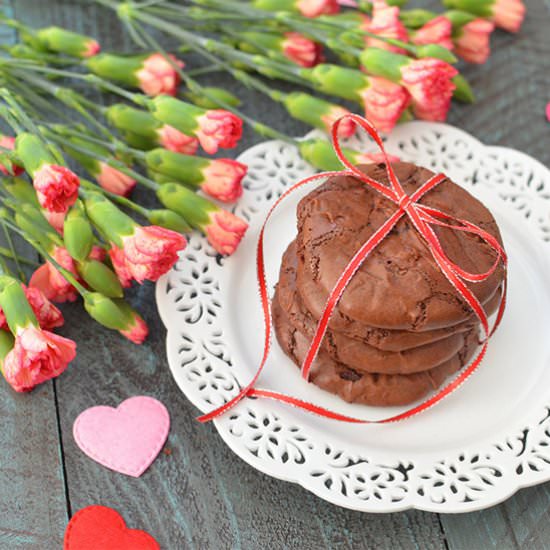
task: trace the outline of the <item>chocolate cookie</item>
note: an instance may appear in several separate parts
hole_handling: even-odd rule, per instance
[[[382,350],[391,351],[400,351],[427,344],[458,334],[466,332],[478,324],[477,318],[472,313],[469,318],[461,323],[437,329],[416,331],[408,330],[393,330],[369,326],[345,316],[337,307],[329,323],[331,329],[367,343],[372,346]],[[313,276],[308,270],[304,262],[297,258],[296,275],[296,287],[302,306],[302,310],[315,322],[319,319],[323,312],[328,296],[313,280]],[[488,317],[497,311],[501,297],[501,287],[494,294],[483,306]]]
[[[432,369],[418,373],[406,375],[371,374],[359,372],[335,361],[324,351],[320,352],[311,371],[310,381],[328,392],[336,394],[346,401],[374,406],[397,406],[409,404],[422,398],[429,392],[438,388],[448,376],[458,371],[472,356],[477,346],[477,334],[473,331],[467,335],[466,344],[461,351],[449,360]],[[305,336],[291,326],[278,302],[273,301],[273,317],[276,336],[283,350],[297,365],[301,364],[309,347],[309,341]]]
[[[430,369],[453,357],[464,345],[464,333],[458,333],[431,343],[400,352],[382,351],[358,339],[353,339],[346,335],[332,330],[328,330],[323,343],[324,350],[335,360],[359,371],[366,372],[392,374],[408,374]],[[291,325],[310,339],[313,338],[317,323],[306,311],[303,307],[299,296],[296,291],[296,262],[295,243],[291,243],[284,255],[282,260],[279,281],[274,298],[282,308]]]
[[[434,260],[428,247],[406,215],[369,257],[351,280],[338,305],[338,310],[344,317],[370,326],[392,329],[419,331],[438,329],[461,323],[471,317],[471,310],[445,277]],[[327,295],[354,254],[396,209],[395,205],[357,178],[339,176],[332,178],[303,198],[298,207],[298,255],[305,262],[315,284]],[[500,234],[494,218],[485,206],[463,189],[448,179],[420,199],[421,203],[474,223],[487,231],[501,243]],[[477,236],[464,232],[438,227],[433,227],[449,259],[466,270],[478,273],[491,268],[496,254]],[[434,174],[430,171],[412,164],[399,162],[392,165],[405,191],[410,194]],[[505,275],[501,264],[487,281],[469,285],[472,291],[483,304],[492,297],[500,286]],[[381,183],[389,184],[384,164],[359,166],[364,172]],[[304,295],[305,305],[311,310],[310,304]]]

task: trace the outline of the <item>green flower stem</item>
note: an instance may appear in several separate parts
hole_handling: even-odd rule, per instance
[[[35,261],[29,259],[13,253],[12,251],[4,247],[0,247],[0,255],[1,257],[10,259],[15,261],[16,259],[20,263],[32,267],[38,267],[39,263]]]
[[[68,122],[74,123],[74,120],[70,118],[66,112],[59,108],[56,104],[49,101],[39,94],[31,87],[24,84],[21,80],[25,80],[29,73],[25,71],[20,71],[14,70],[12,74],[6,74],[10,88],[18,93],[20,102],[23,102],[28,111],[33,111],[38,114],[36,110],[38,107],[44,113],[52,113],[64,120]]]
[[[24,272],[19,262],[19,258],[16,252],[11,235],[5,222],[5,220],[1,220],[2,229],[9,247],[10,252],[12,253],[13,259],[17,269],[18,275],[21,281],[26,281],[26,277]]]
[[[4,219],[4,221],[11,230],[18,234],[30,244],[38,253],[55,267],[69,283],[75,287],[79,294],[85,298],[90,292],[82,286],[70,271],[67,270],[57,262],[41,244],[35,239],[30,236],[11,221]]]
[[[31,119],[13,96],[10,91],[4,88],[0,88],[0,95],[8,105],[10,113],[19,121],[24,128],[35,136],[53,156],[56,162],[61,165],[65,164],[63,157],[58,148],[52,146],[44,137],[36,125]],[[19,129],[16,133],[20,134],[23,130]]]
[[[48,93],[57,99],[62,103],[78,113],[88,122],[100,131],[105,137],[110,138],[112,134],[105,125],[98,121],[96,117],[89,112],[86,107],[90,108],[97,112],[104,114],[105,108],[97,105],[73,89],[57,85],[45,79],[29,73],[25,71],[13,71],[19,78],[24,79]],[[70,118],[65,115],[64,119]]]

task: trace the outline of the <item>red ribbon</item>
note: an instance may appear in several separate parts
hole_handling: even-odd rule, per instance
[[[274,399],[327,418],[345,422],[366,424],[375,423],[381,424],[399,421],[413,416],[433,406],[454,391],[478,368],[486,353],[489,339],[501,322],[506,303],[506,279],[503,285],[502,296],[494,326],[490,329],[487,317],[481,303],[464,282],[476,283],[487,280],[497,268],[501,261],[507,267],[507,257],[499,242],[490,234],[466,220],[455,218],[439,210],[418,203],[419,199],[448,178],[443,174],[435,175],[423,184],[410,196],[406,194],[390,163],[381,138],[372,124],[367,120],[357,115],[347,114],[336,121],[332,128],[333,147],[339,159],[348,170],[321,173],[303,179],[286,190],[271,207],[260,230],[257,245],[257,276],[264,319],[264,349],[260,364],[252,380],[234,397],[223,405],[197,419],[202,422],[207,422],[222,415],[245,397],[260,397]],[[266,225],[277,206],[289,195],[299,188],[315,180],[324,179],[333,176],[350,176],[358,178],[393,202],[397,208],[387,221],[358,250],[338,279],[328,298],[306,357],[301,367],[301,374],[307,381],[333,312],[349,282],[372,251],[380,244],[402,217],[407,216],[426,242],[436,263],[453,287],[468,304],[480,322],[484,333],[481,349],[468,367],[443,388],[420,404],[401,413],[381,420],[366,420],[343,415],[291,396],[274,391],[259,389],[254,387],[267,361],[270,352],[272,325],[269,299],[265,274],[263,241]],[[349,162],[343,153],[339,143],[338,128],[341,122],[349,117],[365,130],[376,142],[384,156],[390,186],[385,185],[369,177]],[[497,255],[491,268],[483,273],[469,273],[448,258],[432,226],[439,226],[476,235],[489,245]]]

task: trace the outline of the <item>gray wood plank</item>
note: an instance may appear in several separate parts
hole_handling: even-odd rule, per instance
[[[54,391],[53,382],[45,384],[31,395],[17,394],[2,380],[0,384],[0,415],[2,422],[0,437],[0,549],[40,550],[58,547],[64,531],[68,516]],[[2,44],[13,43],[16,37],[13,31],[2,28],[0,38]],[[11,2],[4,2],[2,8],[5,13],[12,14]],[[29,254],[29,247],[17,246],[21,254]]]

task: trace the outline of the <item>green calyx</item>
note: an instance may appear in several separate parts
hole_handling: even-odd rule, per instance
[[[453,29],[453,37],[455,38],[459,37],[462,33],[462,28],[467,24],[475,20],[476,16],[470,13],[462,11],[456,10],[452,10],[445,13],[445,17],[451,21]]]
[[[212,161],[206,158],[178,153],[161,148],[157,148],[146,153],[145,160],[148,169],[154,174],[160,174],[164,178],[176,182],[180,182],[197,187],[204,181],[203,171]]]
[[[407,28],[412,29],[419,29],[427,23],[435,18],[438,14],[434,12],[429,10],[419,9],[412,9],[410,10],[402,10],[399,15],[400,19]]]
[[[383,77],[396,83],[401,82],[401,68],[410,63],[410,58],[406,56],[377,48],[367,48],[361,52],[360,60],[367,72],[373,75]]]
[[[96,321],[109,329],[118,330],[125,330],[133,323],[133,318],[129,316],[128,312],[119,305],[116,300],[103,295],[97,292],[88,292],[84,297],[84,306],[89,315]]]
[[[220,209],[215,204],[181,185],[174,183],[166,183],[157,189],[157,196],[161,203],[167,208],[175,212],[184,218],[191,227],[201,229],[205,227],[210,221],[210,212]]]
[[[492,15],[495,0],[443,0],[444,6],[450,9],[454,9],[463,11],[482,17],[488,17]]]
[[[123,244],[122,237],[133,234],[137,225],[132,218],[124,213],[108,199],[99,193],[93,192],[87,192],[84,201],[86,212],[90,220],[109,241],[121,248]]]
[[[86,67],[94,74],[104,79],[132,87],[138,87],[139,83],[136,73],[143,68],[143,64],[148,55],[130,55],[126,56],[103,53],[93,56],[85,61]]]
[[[48,50],[59,53],[75,57],[86,57],[95,53],[89,49],[98,43],[93,38],[70,31],[56,26],[46,28],[38,30],[35,36],[42,46]]]
[[[151,112],[156,119],[164,124],[168,124],[188,135],[193,135],[198,128],[197,118],[205,114],[205,110],[201,108],[166,95],[161,95],[152,99],[148,104]]]
[[[122,136],[125,142],[132,148],[144,151],[150,150],[156,148],[159,144],[157,138],[149,138],[139,134],[129,131],[125,131],[127,132],[122,132]]]
[[[106,113],[106,117],[110,124],[122,132],[130,132],[133,134],[141,136],[156,143],[158,136],[157,132],[162,127],[162,123],[157,120],[150,112],[132,107],[124,104],[116,104],[107,108]]]
[[[181,233],[188,233],[192,228],[182,216],[168,209],[157,209],[148,211],[148,221],[152,224]]]
[[[285,39],[282,35],[268,32],[243,32],[239,34],[239,48],[244,51],[248,51],[252,53],[260,53],[264,50],[268,50],[272,52],[282,52],[283,48],[283,43]]]
[[[417,58],[424,58],[429,57],[433,58],[440,59],[448,63],[453,64],[459,60],[452,53],[451,51],[444,47],[440,45],[436,44],[428,44],[417,46]]]
[[[204,87],[201,94],[192,92],[190,91],[185,93],[185,97],[191,101],[194,104],[204,109],[218,109],[220,104],[226,104],[233,107],[237,107],[241,104],[241,100],[236,96],[228,91],[217,87]]]
[[[343,169],[342,162],[338,159],[330,141],[318,139],[305,141],[300,143],[299,148],[301,154],[304,159],[318,169],[324,171],[335,171]],[[357,163],[357,152],[347,148],[341,148],[344,154],[353,164]]]
[[[7,275],[2,275],[0,278],[0,306],[5,314],[7,323],[12,333],[16,334],[18,329],[26,327],[30,325],[38,326],[38,322],[34,313],[28,302],[24,291],[19,281]]]
[[[32,177],[43,164],[57,164],[54,157],[40,138],[28,132],[20,132],[16,138],[14,151],[25,169]]]
[[[304,69],[301,74],[315,85],[316,89],[329,95],[333,95],[353,101],[361,101],[359,92],[369,86],[369,80],[368,76],[358,70],[338,66],[331,64],[320,64],[311,69]]]
[[[475,103],[475,95],[470,85],[466,79],[461,74],[457,74],[452,80],[456,87],[453,93],[453,98],[459,101],[467,103]]]
[[[63,240],[66,248],[72,258],[78,261],[83,261],[87,258],[91,251],[94,243],[94,236],[92,228],[82,204],[79,199],[68,212],[64,222]]]
[[[101,262],[93,259],[89,259],[77,263],[77,270],[82,279],[95,291],[109,298],[119,298],[123,297],[123,289],[119,280],[115,273],[108,266]]]
[[[281,11],[298,12],[299,10],[297,6],[298,3],[297,0],[255,0],[251,3],[255,8],[264,10],[269,11],[274,11],[278,12]]]
[[[326,130],[326,125],[323,121],[323,117],[329,114],[335,105],[306,93],[300,92],[293,92],[285,96],[283,103],[291,116],[314,127]]]

